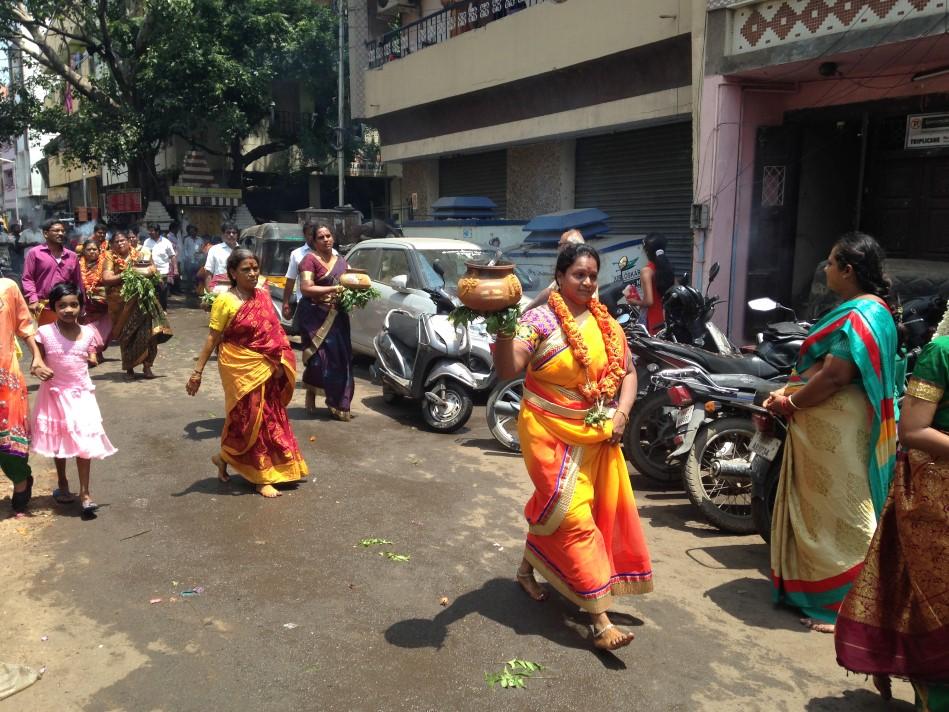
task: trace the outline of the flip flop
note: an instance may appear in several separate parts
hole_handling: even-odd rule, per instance
[[[92,514],[99,508],[98,504],[92,501],[88,501],[81,504],[81,508],[82,514],[87,515]]]
[[[52,496],[57,503],[62,504],[70,504],[76,501],[75,495],[67,490],[65,491],[57,488],[52,492]]]

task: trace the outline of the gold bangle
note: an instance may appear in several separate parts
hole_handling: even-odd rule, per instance
[[[795,411],[797,411],[801,409],[800,407],[796,405],[793,401],[792,396],[787,396],[786,398],[788,402]]]

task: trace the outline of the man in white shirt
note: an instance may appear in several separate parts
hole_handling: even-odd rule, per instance
[[[290,319],[294,315],[295,307],[302,295],[297,281],[299,273],[299,265],[303,259],[313,248],[313,237],[315,232],[316,224],[313,220],[307,220],[303,225],[303,232],[305,244],[291,252],[287,271],[285,276],[286,280],[283,293],[282,312],[284,319]]]
[[[174,246],[168,239],[160,234],[160,227],[153,223],[148,226],[149,237],[144,244],[144,248],[150,252],[152,260],[161,278],[160,284],[158,288],[158,298],[163,310],[167,310],[167,301],[170,284],[174,282],[174,277],[177,272],[177,258]]]
[[[238,239],[238,230],[236,224],[232,222],[228,222],[222,225],[223,242],[212,246],[208,252],[204,267],[206,273],[205,280],[205,291],[226,291],[230,285],[226,264],[228,258],[237,245]]]

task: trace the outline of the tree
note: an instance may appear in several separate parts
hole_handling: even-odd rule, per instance
[[[15,135],[27,127],[60,135],[55,149],[66,161],[129,166],[130,181],[141,186],[150,197],[158,195],[159,179],[153,166],[162,143],[177,135],[212,152],[228,155],[232,161],[231,183],[239,186],[243,169],[258,158],[295,146],[309,159],[320,160],[329,154],[332,131],[327,121],[335,86],[336,17],[329,9],[308,0],[9,0],[0,4],[0,40],[21,51],[24,62],[42,70],[12,88],[9,99],[0,101],[0,135]],[[304,96],[311,96],[312,116],[272,124],[267,142],[245,150],[245,142],[273,115],[272,88],[278,82],[297,82]],[[94,57],[95,71],[81,74],[72,60],[76,55]],[[76,100],[71,112],[63,99],[68,91]],[[41,94],[57,99],[41,101]]]

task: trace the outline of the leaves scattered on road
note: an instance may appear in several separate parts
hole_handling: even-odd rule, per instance
[[[394,543],[387,539],[371,537],[362,539],[358,542],[357,546],[361,547],[366,548],[379,545],[390,545]]]
[[[485,673],[484,677],[487,684],[492,689],[498,686],[507,689],[526,689],[526,680],[544,667],[540,664],[525,660],[514,658],[505,663],[504,669],[496,673]]]
[[[400,562],[406,562],[410,560],[410,555],[404,555],[389,551],[381,552],[379,555],[385,557],[391,561]]]

